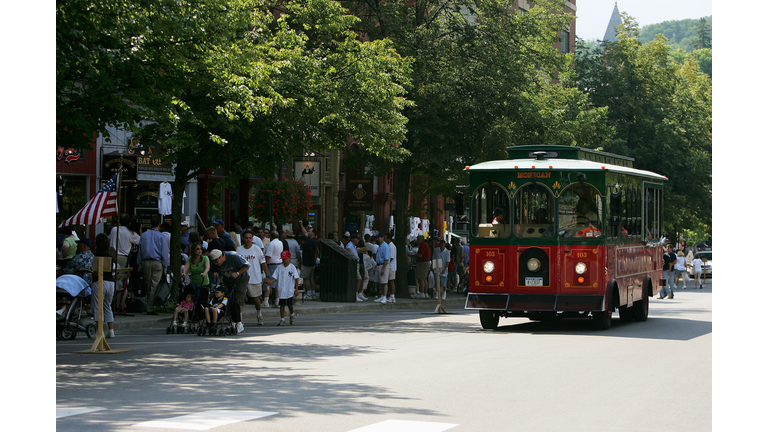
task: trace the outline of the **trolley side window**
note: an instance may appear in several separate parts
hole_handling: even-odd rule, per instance
[[[602,236],[603,228],[602,222],[603,218],[603,204],[600,194],[594,187],[584,184],[577,184],[568,187],[561,195],[558,200],[559,234],[561,238],[592,238]]]
[[[661,237],[662,229],[662,192],[660,188],[651,186],[645,188],[645,216],[644,220],[645,228],[644,232],[645,240],[657,240]]]
[[[475,237],[496,238],[504,238],[509,237],[511,231],[509,222],[510,218],[510,199],[505,189],[499,185],[488,183],[478,188],[472,198],[472,212],[471,216],[472,224],[472,233]]]
[[[515,195],[513,202],[513,223],[515,236],[519,238],[550,238],[554,236],[555,230],[554,214],[555,214],[554,198],[550,191],[545,187],[534,183],[526,185],[520,188]]]

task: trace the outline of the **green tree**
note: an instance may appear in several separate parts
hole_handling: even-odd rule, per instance
[[[606,42],[601,52],[579,53],[576,64],[580,87],[588,91],[591,102],[597,107],[608,107],[608,120],[615,128],[617,138],[604,145],[604,150],[634,157],[636,168],[651,170],[667,176],[669,180],[665,186],[665,227],[668,234],[696,226],[697,221],[711,221],[712,178],[711,171],[712,146],[711,123],[712,116],[711,81],[706,75],[700,73],[693,58],[689,56],[681,62],[675,61],[664,36],[658,35],[654,41],[643,45],[637,38],[637,25],[632,17],[622,13],[624,21],[619,28],[619,40],[615,43]]]
[[[525,139],[552,126],[559,128],[557,115],[542,121],[537,128],[525,128],[522,118],[534,116],[536,103],[542,108],[549,102],[566,104],[569,109],[563,118],[573,119],[580,104],[568,97],[582,97],[562,87],[545,96],[539,93],[567,64],[568,58],[553,47],[560,41],[560,30],[566,28],[573,16],[551,12],[563,10],[563,1],[539,1],[525,14],[512,11],[517,1],[507,0],[453,1],[431,0],[401,1],[366,0],[346,0],[341,3],[361,19],[355,29],[372,40],[391,39],[399,54],[414,60],[408,96],[415,104],[404,111],[408,119],[407,139],[402,146],[413,156],[400,161],[383,161],[395,169],[397,206],[395,217],[398,249],[404,251],[405,239],[402,233],[410,232],[407,225],[409,193],[416,199],[440,194],[453,196],[455,184],[463,182],[463,166],[487,160],[506,157],[505,148],[510,145],[525,143]],[[560,138],[570,142],[584,131],[570,124],[571,136]],[[404,273],[398,276],[398,289],[403,292],[407,285]],[[404,268],[406,256],[402,253],[400,265]]]
[[[406,118],[401,113],[408,104],[404,97],[410,65],[384,40],[362,42],[349,28],[357,21],[332,0],[273,2],[262,0],[212,0],[202,3],[183,0],[150,0],[134,4],[116,2],[75,0],[57,3],[57,115],[61,126],[57,138],[77,148],[86,148],[92,131],[104,132],[107,124],[133,129],[142,143],[157,143],[163,158],[174,164],[174,193],[171,250],[178,250],[182,193],[185,183],[207,169],[230,168],[227,184],[256,171],[267,177],[277,165],[306,146],[317,148],[343,147],[349,134],[358,138],[361,146],[371,153],[396,160],[408,154],[397,145],[404,139]],[[180,267],[178,254],[172,254],[171,271]]]

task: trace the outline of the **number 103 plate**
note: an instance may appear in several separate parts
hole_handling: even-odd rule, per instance
[[[525,286],[543,286],[543,277],[526,277],[525,280]]]

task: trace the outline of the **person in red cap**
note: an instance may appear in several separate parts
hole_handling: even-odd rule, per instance
[[[278,266],[270,278],[266,282],[270,284],[276,282],[276,285],[281,319],[277,326],[285,325],[285,307],[288,306],[290,313],[290,324],[293,325],[295,321],[294,299],[298,294],[298,284],[299,274],[295,266],[291,262],[291,251],[283,250],[280,256],[282,260],[282,265]]]

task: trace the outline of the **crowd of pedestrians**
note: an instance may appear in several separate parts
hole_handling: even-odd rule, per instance
[[[694,278],[692,288],[703,289],[703,285],[706,275],[704,272],[704,262],[696,252],[683,241],[678,245],[677,251],[673,250],[672,244],[665,245],[665,252],[663,256],[663,276],[665,283],[660,292],[658,299],[674,299],[674,291],[680,287],[682,290],[688,289],[688,285],[691,281],[687,269],[691,268]]]
[[[101,256],[116,256],[115,268],[132,267],[131,285],[139,285],[143,290],[128,287],[141,298],[146,297],[144,304],[146,315],[158,315],[156,301],[158,286],[162,281],[169,281],[168,273],[180,273],[182,285],[207,286],[214,288],[221,284],[231,290],[230,297],[218,303],[219,309],[226,303],[238,332],[243,330],[242,309],[251,300],[257,311],[257,325],[264,325],[262,308],[279,307],[281,312],[280,326],[286,323],[286,306],[290,315],[289,324],[296,322],[293,298],[299,295],[299,287],[303,285],[303,300],[318,300],[316,273],[320,245],[315,230],[299,221],[297,235],[291,230],[279,231],[247,223],[244,227],[235,219],[232,232],[226,230],[222,220],[217,220],[205,230],[191,231],[187,221],[181,223],[181,247],[182,267],[179,272],[170,272],[170,225],[163,222],[160,215],[152,215],[149,229],[143,230],[138,219],[124,213],[110,233],[97,236],[101,246],[98,250]],[[356,233],[344,232],[340,244],[359,263],[356,275],[356,299],[360,302],[368,300],[366,293],[381,304],[396,303],[395,290],[398,252],[390,233],[366,234],[362,240]],[[412,298],[435,298],[439,287],[444,299],[447,289],[458,289],[460,279],[468,267],[466,246],[455,239],[451,242],[439,241],[431,242],[419,235],[404,251],[410,267],[415,267],[417,289]],[[62,273],[82,274],[90,284],[94,256],[88,238],[78,239],[67,226],[59,232],[57,259]],[[180,299],[175,303],[173,325],[189,325],[191,298]],[[115,285],[123,286],[124,280],[112,281],[110,272],[102,304],[111,306]],[[114,337],[112,307],[105,307],[105,321],[110,329],[108,337]],[[208,322],[216,322],[215,310],[210,309]]]
[[[313,228],[300,222],[298,237],[290,230],[280,232],[249,225],[244,227],[235,219],[232,232],[226,231],[223,220],[216,220],[211,227],[197,232],[191,231],[187,221],[181,223],[181,247],[182,267],[179,272],[183,284],[213,287],[222,285],[232,291],[232,298],[227,299],[230,310],[236,310],[231,316],[238,332],[243,330],[242,310],[249,297],[257,309],[257,325],[264,325],[261,307],[280,307],[282,319],[278,325],[285,324],[285,307],[289,309],[291,325],[295,322],[293,297],[299,294],[299,285],[304,284],[304,300],[318,299],[315,271],[320,246]],[[161,215],[152,215],[149,229],[142,229],[139,220],[124,213],[109,234],[99,234],[96,238],[98,246],[93,252],[90,239],[77,237],[70,226],[59,229],[57,240],[57,262],[58,274],[78,274],[95,287],[95,280],[92,276],[94,256],[116,257],[114,269],[132,267],[132,273],[141,276],[131,280],[129,290],[140,295],[134,297],[145,298],[144,304],[146,315],[157,315],[157,289],[162,280],[168,280],[170,261],[170,225],[162,222]],[[110,337],[114,337],[112,303],[116,283],[124,284],[124,280],[112,281],[112,270],[104,273],[104,298],[101,304],[96,297],[98,290],[94,290],[93,305],[103,304]],[[188,325],[190,297],[175,303],[173,325]],[[214,311],[209,309],[209,318],[215,322]],[[144,289],[136,290],[134,285],[139,285]]]

